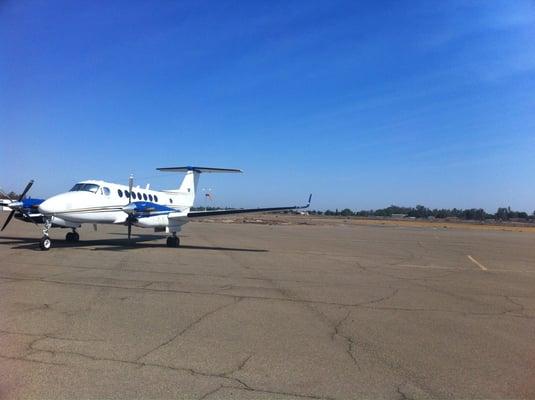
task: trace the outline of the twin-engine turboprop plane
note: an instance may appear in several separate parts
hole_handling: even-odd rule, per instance
[[[177,233],[181,231],[182,226],[192,218],[230,214],[277,211],[301,209],[309,207],[311,199],[310,195],[307,205],[281,207],[203,211],[189,211],[193,205],[200,173],[242,173],[240,169],[211,168],[186,166],[180,167],[156,168],[161,172],[185,172],[186,174],[178,189],[158,191],[150,189],[148,184],[145,188],[133,187],[133,178],[130,177],[128,186],[99,180],[89,180],[76,183],[70,191],[56,195],[45,200],[39,199],[24,198],[34,181],[29,182],[18,200],[9,200],[3,204],[12,210],[3,226],[2,231],[7,226],[13,217],[24,221],[44,224],[40,247],[43,251],[50,249],[52,244],[48,230],[53,227],[60,227],[73,229],[65,235],[67,241],[75,242],[79,240],[78,228],[83,224],[119,224],[128,226],[128,238],[130,239],[132,225],[144,228],[152,228],[156,231],[171,233],[167,240],[167,247],[178,247],[180,243]]]

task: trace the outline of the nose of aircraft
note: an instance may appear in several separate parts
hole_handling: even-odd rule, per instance
[[[56,213],[65,211],[69,206],[67,199],[68,193],[64,194],[60,194],[52,197],[42,202],[38,207],[39,212],[45,215],[53,215]]]
[[[73,209],[73,205],[82,205],[86,204],[88,200],[87,196],[93,196],[93,193],[85,192],[75,191],[73,192],[66,192],[49,198],[42,202],[38,207],[39,211],[44,215],[48,215],[52,216],[56,214],[61,213],[69,212]]]
[[[49,215],[54,213],[56,208],[54,202],[55,204],[55,200],[51,197],[50,199],[43,201],[38,207],[39,212],[44,215]]]

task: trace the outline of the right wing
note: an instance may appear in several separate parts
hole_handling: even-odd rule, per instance
[[[187,218],[205,217],[236,214],[265,212],[284,211],[289,210],[304,209],[309,207],[311,201],[312,195],[309,195],[308,203],[304,206],[292,206],[280,207],[262,208],[240,209],[221,210],[201,211],[192,211],[187,214]]]

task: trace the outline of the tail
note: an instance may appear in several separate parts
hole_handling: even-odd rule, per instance
[[[182,199],[181,204],[182,205],[189,207],[193,206],[198,185],[199,175],[202,173],[242,173],[242,171],[238,169],[212,168],[205,167],[186,166],[184,167],[169,167],[157,168],[157,170],[164,172],[187,172],[178,190],[169,190],[169,192],[180,195]]]

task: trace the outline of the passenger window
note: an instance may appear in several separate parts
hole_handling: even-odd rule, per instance
[[[147,196],[144,192],[143,194],[143,198],[146,202],[147,200]]]
[[[110,189],[108,187],[104,187],[103,190],[104,195],[109,196],[110,194]]]
[[[155,202],[158,202],[158,198],[155,194],[154,196]]]
[[[121,197],[123,197],[123,193],[121,189],[118,189],[118,193],[119,197],[123,198]]]
[[[149,194],[149,199],[152,203],[153,200],[153,198],[152,194]]]
[[[137,196],[139,200],[142,200],[142,197],[140,193],[138,191]]]
[[[173,201],[170,197],[169,201],[171,205],[173,202]]]
[[[136,193],[132,191],[131,193],[132,199],[136,199]]]
[[[128,198],[130,198],[130,194],[129,191],[125,190],[125,196]]]

